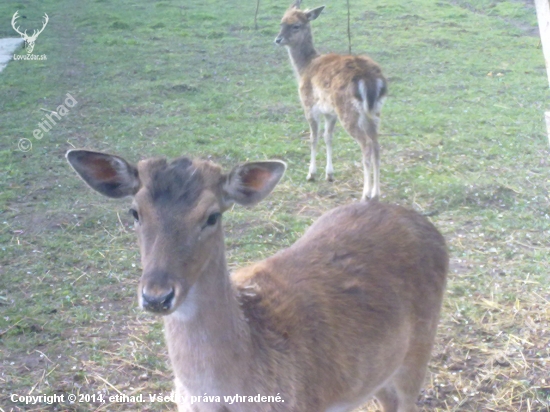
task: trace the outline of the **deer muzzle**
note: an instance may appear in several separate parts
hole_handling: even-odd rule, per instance
[[[172,287],[170,290],[162,294],[150,294],[146,293],[145,289],[142,289],[141,300],[141,305],[145,310],[156,313],[163,313],[169,311],[172,307],[173,301],[174,303],[175,292]]]

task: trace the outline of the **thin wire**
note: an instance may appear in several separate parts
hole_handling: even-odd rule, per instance
[[[258,13],[260,5],[260,0],[257,0],[256,10],[255,13],[254,20],[255,30],[257,30],[258,29],[257,20]]]
[[[350,55],[352,54],[351,39],[350,17],[350,4],[349,0],[347,0],[347,23],[348,43],[348,50]]]

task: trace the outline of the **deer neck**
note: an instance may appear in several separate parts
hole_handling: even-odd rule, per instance
[[[252,359],[251,354],[250,330],[238,302],[234,288],[230,280],[226,264],[224,247],[222,246],[207,264],[196,283],[192,286],[183,304],[173,313],[164,318],[166,339],[174,373],[180,384],[184,386],[190,395],[201,394],[205,391],[211,395],[232,389],[232,381],[248,369]]]
[[[288,46],[288,51],[291,62],[295,73],[299,81],[304,71],[315,57],[319,56],[319,54],[316,50],[313,45],[313,40],[310,34],[306,39],[306,40],[301,43],[297,45]]]

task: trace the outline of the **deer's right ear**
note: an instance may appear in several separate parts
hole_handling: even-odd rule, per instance
[[[108,197],[117,198],[134,195],[138,190],[140,185],[137,168],[130,164],[120,157],[103,153],[84,150],[69,150],[66,155],[68,162],[78,174],[91,188]]]
[[[314,9],[306,11],[305,13],[308,20],[308,21],[312,21],[316,19],[321,13],[325,7],[326,6],[321,6]]]
[[[228,208],[231,204],[236,203],[243,205],[253,205],[259,202],[269,194],[277,184],[284,174],[287,165],[281,161],[264,161],[260,162],[247,163],[236,167],[225,177],[225,181],[223,186],[225,207]]]

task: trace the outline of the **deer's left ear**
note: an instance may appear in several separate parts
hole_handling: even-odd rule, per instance
[[[260,162],[247,163],[243,165],[235,167],[226,177],[223,185],[224,195],[224,202],[227,208],[233,203],[238,203],[242,205],[254,205],[263,199],[272,191],[284,174],[287,165],[281,161],[266,161]]]
[[[314,9],[306,11],[305,14],[308,20],[308,21],[312,21],[316,19],[321,13],[325,7],[326,6],[321,6]]]
[[[67,152],[66,157],[69,163],[78,174],[91,188],[108,197],[117,198],[134,195],[138,191],[140,184],[137,169],[132,165],[120,157],[103,153],[85,150],[71,150]]]

